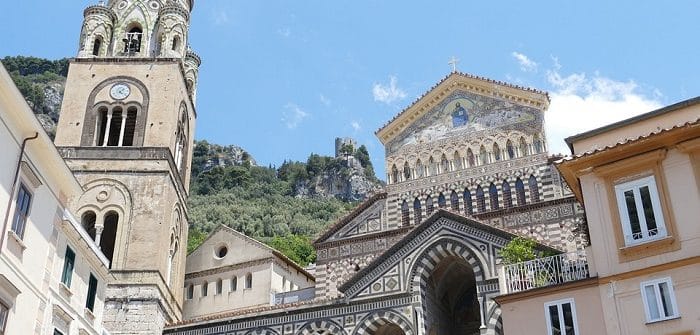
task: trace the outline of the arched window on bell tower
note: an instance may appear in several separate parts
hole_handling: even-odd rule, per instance
[[[183,103],[180,108],[180,114],[177,126],[174,159],[177,167],[180,172],[185,172],[186,160],[188,151],[189,137],[188,130],[189,132],[189,123],[187,109]]]
[[[111,106],[112,107],[102,106],[97,108],[97,119],[95,143],[98,146],[133,146],[136,123],[137,115],[138,117],[139,108],[135,106],[130,106],[125,108],[121,105]]]
[[[93,44],[92,56],[100,56],[100,52],[102,47],[103,42],[101,36],[97,36],[94,41]]]
[[[110,268],[114,267],[113,266],[113,259],[119,222],[119,214],[113,211],[110,211],[105,215],[104,220],[104,227],[101,236],[100,243],[100,247],[102,252],[106,256],[110,263]]]
[[[124,53],[131,55],[139,53],[141,50],[143,32],[140,26],[134,26],[127,32],[125,37],[122,42],[124,43]]]

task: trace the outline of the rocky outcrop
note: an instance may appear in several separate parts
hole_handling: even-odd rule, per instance
[[[294,186],[295,196],[300,197],[334,197],[344,201],[358,201],[366,199],[368,196],[381,190],[384,185],[375,178],[367,177],[365,169],[354,157],[350,156],[346,158],[336,158],[336,161],[341,164],[331,164],[324,169],[323,173],[305,180],[298,180]]]

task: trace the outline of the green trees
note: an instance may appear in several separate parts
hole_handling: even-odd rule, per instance
[[[532,239],[520,237],[515,237],[500,250],[500,255],[504,264],[513,264],[527,261],[535,259],[537,255],[535,251],[536,242]]]

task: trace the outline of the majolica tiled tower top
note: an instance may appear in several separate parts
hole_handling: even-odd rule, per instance
[[[156,333],[166,324],[179,321],[182,314],[182,294],[187,234],[187,213],[186,202],[190,176],[191,156],[196,115],[195,98],[200,59],[188,46],[190,15],[194,0],[111,0],[85,9],[77,57],[71,60],[55,143],[85,190],[84,195],[72,205],[91,237],[96,240],[109,260],[114,281],[108,284],[105,302],[105,324],[112,333]]]

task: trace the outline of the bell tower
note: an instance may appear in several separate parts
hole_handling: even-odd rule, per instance
[[[112,334],[147,334],[160,333],[165,325],[181,320],[188,220],[186,203],[189,187],[191,156],[196,115],[195,105],[198,70],[201,60],[188,46],[188,32],[193,0],[111,0],[85,8],[77,58],[71,59],[55,144],[83,187],[85,193],[71,205],[83,225],[110,261],[111,279],[107,286],[103,321]]]

